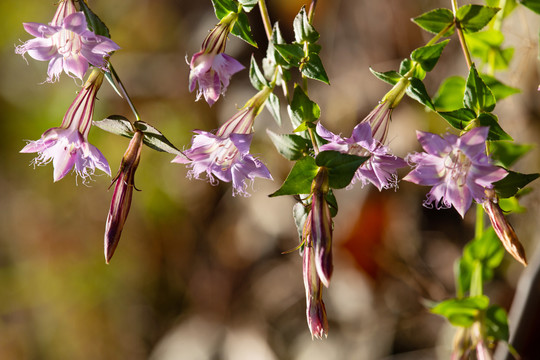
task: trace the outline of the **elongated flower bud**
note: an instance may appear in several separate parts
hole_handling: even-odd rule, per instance
[[[327,337],[328,329],[328,324],[325,306],[322,297],[322,285],[316,269],[314,254],[314,249],[308,245],[304,247],[303,260],[303,276],[306,293],[306,316],[309,329],[313,337],[318,338],[322,338],[323,335]]]
[[[135,188],[134,181],[134,175],[139,163],[142,148],[143,134],[141,131],[137,130],[130,142],[122,160],[120,168],[112,183],[116,183],[107,219],[104,240],[104,251],[107,264],[112,257],[120,239],[121,233],[129,212],[132,198],[133,189]]]
[[[491,222],[492,226],[503,245],[507,251],[509,253],[518,261],[525,266],[527,266],[525,251],[516,234],[513,228],[504,215],[503,212],[498,203],[498,199],[493,189],[485,189],[487,199],[482,204],[484,209],[488,215]]]

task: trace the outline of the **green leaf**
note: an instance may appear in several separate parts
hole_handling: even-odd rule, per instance
[[[538,14],[540,14],[540,1],[538,0],[519,0],[520,4],[528,8]]]
[[[508,213],[524,213],[526,210],[526,208],[520,205],[518,198],[515,196],[512,197],[503,199],[499,199],[499,205],[503,212]]]
[[[454,110],[459,109],[463,106],[463,95],[465,90],[465,86],[466,82],[464,78],[459,76],[453,76],[444,80],[433,99],[434,107],[439,111],[450,111]]]
[[[491,154],[491,158],[495,164],[503,167],[508,168],[513,165],[516,161],[531,150],[535,146],[527,144],[517,144],[513,142],[501,141],[496,142],[492,142],[488,143],[489,149],[489,153]]]
[[[487,140],[491,141],[506,140],[513,140],[511,136],[509,135],[501,128],[495,115],[490,113],[481,113],[477,119],[479,126],[489,126],[489,131],[488,135]]]
[[[374,70],[370,67],[369,69],[373,75],[374,75],[381,80],[392,85],[395,85],[403,76],[398,73],[395,71],[390,71],[382,73]]]
[[[265,77],[258,66],[256,61],[253,55],[252,55],[250,63],[250,68],[249,75],[250,81],[253,87],[258,90],[262,90],[265,86],[269,86],[269,84]]]
[[[308,123],[313,122],[320,117],[320,107],[314,102],[309,99],[300,86],[296,85],[294,89],[293,98],[290,105],[288,107],[288,111],[293,127],[297,128],[304,123]]]
[[[277,134],[268,129],[267,128],[267,133],[272,141],[278,152],[287,159],[293,161],[298,160],[306,156],[310,153],[311,143],[308,139],[296,134]]]
[[[441,55],[443,50],[450,40],[446,40],[441,42],[434,45],[425,46],[414,50],[411,54],[411,59],[419,63],[423,70],[427,72],[431,71],[434,67],[438,61]]]
[[[453,14],[449,9],[442,8],[432,10],[412,19],[412,21],[425,30],[434,34],[437,34],[442,31],[448,26],[454,23],[454,18]],[[453,26],[442,36],[451,36],[454,30]]]
[[[304,57],[304,52],[302,46],[299,44],[274,44],[274,46],[279,53],[286,62],[287,64],[292,66],[299,67],[301,62]]]
[[[481,74],[480,76],[484,82],[490,89],[495,97],[496,101],[498,101],[516,93],[520,93],[520,89],[515,88],[504,84],[495,78],[486,74]]]
[[[149,147],[157,151],[170,153],[176,155],[183,155],[183,153],[179,150],[158,130],[154,127],[142,121],[137,121],[133,124],[135,128],[143,132],[143,143]]]
[[[467,327],[471,326],[478,316],[481,311],[486,309],[489,305],[489,298],[485,296],[477,296],[460,299],[451,299],[441,302],[431,309],[431,312],[446,317],[452,325],[456,326]]]
[[[231,32],[234,35],[238,37],[246,42],[256,48],[258,47],[252,35],[247,15],[243,12],[238,13],[238,18]]]
[[[84,12],[89,29],[96,34],[109,38],[111,37],[109,31],[107,27],[103,22],[88,6],[85,1],[79,1],[80,8]]]
[[[281,126],[282,121],[281,120],[280,104],[279,99],[275,94],[271,93],[270,94],[265,104],[266,107],[278,125],[279,126]]]
[[[415,64],[415,62],[409,59],[405,59],[400,63],[399,74],[403,75],[404,76],[412,69]],[[411,74],[413,75],[408,75],[419,79],[422,80],[426,77],[426,73],[421,67],[415,66],[415,71]]]
[[[238,2],[242,5],[243,9],[246,13],[249,13],[257,4],[259,0],[238,0]]]
[[[517,192],[531,182],[538,178],[540,174],[536,173],[530,174],[524,174],[508,170],[508,175],[504,178],[498,182],[494,183],[495,189],[500,198],[506,198],[514,196]]]
[[[329,179],[329,186],[333,189],[340,189],[349,185],[355,173],[360,165],[366,161],[370,157],[362,157],[348,154],[344,154],[337,151],[322,151],[317,156],[315,160],[317,165],[326,167],[328,169]]]
[[[295,42],[302,44],[305,42],[310,43],[315,43],[319,38],[319,34],[309,22],[305,9],[303,5],[299,12],[295,18],[293,22],[293,26],[295,37]]]
[[[119,115],[111,115],[105,119],[98,121],[93,121],[93,125],[94,125],[101,129],[114,134],[130,138],[134,137],[134,130],[131,123],[128,119],[123,116]]]
[[[459,8],[457,12],[456,17],[462,29],[466,32],[470,32],[470,33],[478,31],[485,27],[487,25],[500,9],[492,7],[483,6],[479,5],[470,5],[465,5]]]
[[[490,112],[494,109],[496,102],[495,98],[493,94],[480,77],[474,65],[472,65],[467,80],[463,103],[465,107],[473,110],[477,113],[482,112]]]
[[[300,67],[301,73],[305,76],[309,78],[323,82],[329,85],[329,79],[326,73],[319,55],[315,54],[316,53],[311,53],[308,58],[307,62],[303,63]]]
[[[466,245],[463,252],[463,256],[466,261],[472,262],[476,260],[482,263],[483,267],[493,269],[497,268],[502,261],[505,254],[505,251],[494,230],[490,227],[484,231],[481,237],[470,242]],[[484,280],[489,280],[489,278],[484,278]]]
[[[338,204],[336,199],[333,193],[333,191],[334,190],[330,189],[326,196],[327,203],[328,203],[331,216],[331,217],[335,217],[337,215],[338,211]]]
[[[453,127],[459,130],[464,130],[470,122],[476,118],[475,112],[471,110],[466,108],[460,109],[448,112],[438,112],[440,116],[441,116]]]
[[[312,182],[317,173],[318,169],[314,158],[307,156],[297,161],[281,187],[275,192],[269,195],[271,197],[286,195],[309,194],[311,191]]]
[[[223,19],[226,16],[232,12],[233,13],[237,13],[238,11],[238,5],[232,0],[212,0],[212,2],[216,16],[219,20]]]
[[[410,79],[410,83],[406,90],[407,95],[413,99],[419,102],[430,109],[435,110],[435,108],[429,96],[423,83],[420,79],[414,77]]]
[[[482,31],[470,34],[466,34],[466,38],[467,44],[472,55],[480,59],[485,64],[493,64],[495,70],[502,70],[507,69],[513,56],[514,50],[513,48],[509,48],[503,49],[502,46],[504,39],[503,33],[497,30],[489,29],[491,30]]]
[[[276,65],[288,66],[288,62],[282,57],[274,45],[279,44],[285,44],[285,41],[282,36],[278,23],[276,23],[273,28],[272,34],[271,38],[269,42],[265,60],[263,60],[263,67],[266,75],[270,77],[274,73]]]
[[[487,309],[486,314],[485,322],[487,331],[487,336],[492,337],[496,339],[508,342],[509,338],[509,331],[507,315],[505,310],[501,307],[496,305],[492,305]]]
[[[302,203],[298,202],[294,204],[293,209],[293,216],[297,230],[300,242],[302,241],[303,231],[304,225],[310,210],[310,208],[306,206]]]

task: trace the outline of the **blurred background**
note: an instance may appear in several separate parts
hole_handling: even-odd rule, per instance
[[[341,209],[335,220],[335,270],[330,288],[324,294],[330,326],[328,339],[313,342],[306,324],[301,258],[297,253],[281,254],[299,244],[292,216],[293,198],[267,198],[278,188],[293,164],[279,156],[264,131],[267,127],[278,133],[290,132],[285,111],[283,128],[278,128],[266,111],[257,119],[252,149],[267,165],[276,181],[256,179],[251,198],[232,197],[230,184],[211,185],[204,181],[187,180],[185,166],[170,163],[174,156],[144,148],[137,175],[132,207],[119,245],[109,266],[104,263],[102,238],[112,190],[107,191],[111,178],[97,174],[87,187],[72,174],[53,184],[51,164],[33,169],[30,163],[34,155],[18,153],[27,140],[37,140],[46,129],[57,126],[81,85],[63,74],[59,83],[45,84],[47,64],[15,55],[15,45],[30,39],[21,22],[49,22],[56,10],[53,1],[28,1],[2,0],[0,6],[4,21],[0,22],[0,129],[3,136],[0,148],[0,359],[235,359],[448,359],[454,329],[424,308],[425,300],[439,301],[454,296],[453,264],[473,234],[474,210],[463,221],[454,210],[431,210],[421,207],[428,189],[402,182],[398,191],[379,191],[370,186],[335,192]],[[205,35],[217,23],[210,1],[166,0],[90,1],[89,5],[109,27],[112,37],[122,48],[111,58],[144,120],[158,128],[179,148],[189,147],[193,129],[214,130],[255,93],[247,78],[247,69],[235,75],[225,96],[211,108],[187,91],[188,59],[199,50]],[[436,7],[450,7],[450,1],[423,0],[418,1],[319,0],[314,23],[321,36],[321,56],[332,85],[310,82],[310,95],[322,108],[321,122],[332,131],[347,135],[390,88],[369,73],[369,66],[378,71],[394,70],[412,50],[423,45],[431,38],[409,19]],[[496,76],[523,92],[500,102],[495,111],[504,127],[517,142],[538,144],[539,134],[538,17],[519,7],[505,23],[506,45],[515,47],[515,57],[509,70]],[[394,153],[402,157],[418,148],[415,129],[440,133],[450,130],[443,120],[408,98],[395,110],[389,136]],[[537,190],[522,200],[528,212],[510,217],[532,263],[524,274],[534,275],[537,259],[539,194]],[[508,256],[486,291],[492,302],[509,309],[524,269]],[[453,37],[435,70],[424,81],[431,96],[446,76],[468,74],[457,38]],[[252,53],[259,62],[264,56],[266,42],[257,7],[249,16],[259,50],[231,37],[226,51],[247,66]],[[115,173],[129,140],[92,128],[89,140],[103,152]],[[305,0],[268,0],[271,21],[279,21],[286,40],[293,41],[292,20]],[[115,113],[132,118],[129,108],[106,83],[98,95],[94,117],[97,121]],[[539,155],[536,147],[513,168],[524,173],[539,172]]]

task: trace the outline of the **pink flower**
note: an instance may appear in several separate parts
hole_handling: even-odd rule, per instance
[[[23,23],[25,30],[35,38],[24,43],[16,48],[16,53],[23,55],[27,53],[33,58],[39,61],[49,61],[47,82],[57,81],[62,71],[68,75],[82,80],[90,64],[105,70],[107,62],[105,58],[113,51],[118,50],[119,46],[107,37],[97,35],[87,29],[87,22],[83,12],[74,12],[73,4],[69,5],[72,1],[66,1],[61,3],[53,21],[49,25],[38,23]]]
[[[73,168],[78,175],[85,180],[94,173],[96,167],[110,175],[110,169],[106,159],[97,148],[88,142],[88,134],[91,126],[95,97],[98,90],[103,80],[103,73],[96,68],[65,114],[61,127],[48,129],[39,140],[29,142],[20,152],[25,153],[37,152],[38,156],[32,161],[36,165],[42,165],[52,161],[54,169],[54,182],[60,180]]]
[[[508,174],[505,170],[491,164],[489,157],[485,154],[487,136],[489,131],[489,127],[479,127],[471,130],[460,137],[447,133],[444,138],[434,134],[417,131],[417,138],[426,152],[410,154],[406,160],[415,164],[415,169],[402,179],[421,185],[432,186],[423,205],[431,208],[435,202],[437,208],[448,208],[453,206],[463,218],[473,199],[481,204],[485,198],[485,189],[493,189],[493,183],[502,179]]]
[[[202,44],[201,51],[195,54],[192,58],[190,64],[191,71],[189,77],[189,91],[193,92],[198,82],[197,101],[203,96],[209,105],[213,105],[226,90],[229,84],[231,76],[245,67],[232,57],[228,55],[224,54],[228,34],[233,27],[239,14],[231,13],[221,20],[208,35]]]

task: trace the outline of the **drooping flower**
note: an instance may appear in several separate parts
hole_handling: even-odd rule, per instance
[[[107,264],[112,257],[120,239],[121,233],[129,212],[133,193],[133,189],[136,189],[134,182],[134,176],[140,160],[143,140],[143,133],[138,129],[132,138],[124,155],[118,173],[112,181],[111,185],[116,182],[111,204],[107,218],[104,239],[104,251]]]
[[[374,139],[372,135],[372,130],[370,122],[364,121],[354,127],[351,138],[344,138],[334,134],[328,130],[320,123],[318,123],[316,130],[319,135],[329,142],[319,148],[321,151],[332,150],[359,156],[369,156],[369,159],[364,162],[357,170],[352,180],[351,184],[355,184],[358,180],[364,185],[370,182],[380,190],[397,186],[397,169],[408,165],[404,160],[391,154],[389,149],[380,142]],[[385,126],[378,121],[375,124],[378,130]],[[386,136],[386,130],[382,130],[383,138]]]
[[[432,207],[434,203],[437,208],[448,208],[453,206],[463,218],[473,199],[481,204],[485,199],[485,189],[493,189],[493,183],[500,180],[506,176],[506,170],[493,165],[486,153],[486,140],[489,131],[489,127],[478,127],[469,131],[460,137],[447,133],[444,138],[430,133],[418,131],[417,137],[425,152],[410,154],[406,159],[411,163],[415,164],[415,168],[403,179],[420,185],[433,186],[424,202],[424,206]]]
[[[328,334],[328,324],[326,311],[322,296],[322,284],[320,278],[318,277],[315,262],[315,256],[313,247],[309,246],[305,246],[303,252],[303,277],[306,294],[306,315],[308,327],[312,336],[319,339]]]
[[[202,44],[201,51],[193,55],[190,63],[189,88],[190,93],[194,91],[198,82],[197,101],[203,96],[209,105],[213,105],[226,90],[229,84],[231,76],[245,67],[232,57],[224,53],[228,36],[236,21],[239,14],[231,13],[221,20],[208,35]]]
[[[218,129],[215,134],[209,132],[198,130],[192,140],[191,148],[183,152],[184,155],[178,155],[172,162],[187,164],[191,169],[188,173],[189,178],[199,178],[201,174],[205,174],[210,183],[214,185],[218,183],[217,179],[226,182],[232,182],[233,188],[233,195],[239,194],[245,196],[249,195],[247,191],[248,185],[257,177],[272,179],[269,170],[261,161],[249,154],[249,150],[252,138],[252,129],[254,120],[268,96],[270,89],[265,88],[246,103],[242,109]]]
[[[60,180],[73,168],[83,181],[93,174],[96,168],[101,170],[110,175],[110,169],[106,159],[97,148],[88,142],[88,135],[92,122],[92,118],[96,94],[102,83],[104,76],[100,69],[94,69],[87,81],[64,116],[61,126],[47,130],[39,140],[29,142],[20,152],[25,153],[37,152],[38,156],[32,161],[36,165],[42,165],[52,161],[54,168],[54,182]]]
[[[95,34],[87,28],[87,22],[83,12],[76,12],[71,0],[61,2],[52,22],[48,25],[39,23],[23,23],[25,30],[36,37],[16,47],[16,53],[23,55],[27,53],[33,58],[39,61],[49,61],[47,82],[57,81],[62,71],[68,75],[82,80],[90,64],[105,70],[107,62],[106,57],[113,51],[118,50],[119,46],[109,38]]]

